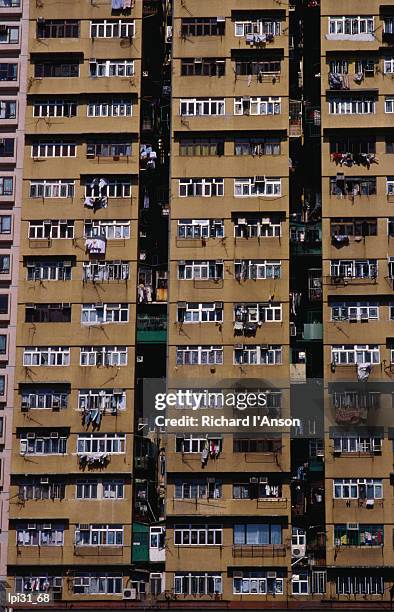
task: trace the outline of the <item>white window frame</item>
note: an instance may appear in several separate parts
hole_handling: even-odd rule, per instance
[[[246,272],[245,280],[264,280],[268,279],[273,280],[281,278],[282,266],[280,260],[235,260],[234,265],[236,278],[239,275],[242,280],[244,272]]]
[[[127,180],[117,179],[108,179],[107,184],[100,188],[100,197],[127,198],[131,198],[131,190],[132,186],[131,179]],[[95,195],[95,188],[90,186],[90,184],[85,184],[85,197],[91,197]]]
[[[91,238],[104,237],[108,240],[121,240],[130,239],[130,230],[131,222],[126,220],[86,220],[84,224],[84,238]]]
[[[80,366],[84,367],[99,366],[115,366],[117,367],[126,366],[128,361],[128,350],[127,346],[83,346],[80,350]]]
[[[184,179],[179,179],[178,184],[178,193],[179,197],[220,197],[224,196],[224,178],[186,178]]]
[[[59,141],[53,141],[45,142],[39,141],[41,142],[34,143],[31,147],[31,158],[48,158],[71,157],[77,157],[77,147],[76,143]],[[36,154],[34,152],[36,148]]]
[[[256,116],[277,115],[281,114],[281,98],[272,96],[268,97],[260,96],[256,96],[252,97],[234,97],[234,116],[241,116],[245,115]]]
[[[74,220],[49,220],[47,221],[29,221],[28,234],[29,239],[35,240],[44,239],[58,240],[59,239],[74,239]]]
[[[378,261],[374,259],[367,259],[363,260],[330,260],[330,277],[349,278],[363,278],[376,279],[378,276]]]
[[[260,218],[252,219],[245,216],[244,222],[240,223],[241,217],[238,217],[237,222],[234,223],[234,237],[239,239],[246,238],[264,238],[281,237],[282,223],[279,221],[274,223],[268,218]]]
[[[253,323],[282,322],[282,304],[277,302],[266,302],[262,303],[234,303],[233,310],[233,321],[242,321],[246,323]],[[237,310],[241,309],[243,312],[242,320],[237,314]]]
[[[128,262],[120,261],[104,261],[99,260],[95,261],[83,262],[83,277],[84,281],[93,281],[97,282],[104,281],[111,281],[128,280],[130,276],[130,265]]]
[[[253,365],[251,366],[259,365],[268,366],[277,365],[281,365],[283,356],[282,353],[282,345],[267,345],[267,348],[263,347],[260,345],[243,345],[243,348],[234,348],[233,359],[233,365]]]
[[[212,322],[223,322],[223,305],[221,308],[217,308],[214,302],[187,302],[184,311],[184,316],[182,323],[188,324]]]
[[[16,542],[17,546],[23,546],[58,547],[62,547],[64,544],[64,538],[65,526],[61,524],[51,523],[46,524],[40,523],[35,523],[34,529],[29,529],[29,523],[26,527],[18,526],[16,528]],[[37,542],[32,541],[33,536],[37,536]]]
[[[90,21],[90,38],[98,39],[107,38],[111,39],[114,38],[135,38],[135,20],[128,20],[126,21],[121,19],[111,20],[103,19],[105,20],[96,20]]]
[[[233,578],[233,594],[240,595],[263,595],[261,594],[276,595],[283,594],[284,590],[284,581],[283,577],[267,578],[266,571],[257,569],[252,572],[243,571],[243,578]],[[257,576],[261,573],[266,575],[264,576]],[[253,574],[250,576],[246,574]]]
[[[386,96],[385,99],[385,113],[394,113],[394,96]]]
[[[176,346],[176,361],[177,365],[189,366],[200,365],[223,365],[223,346],[217,345],[196,345],[194,346]]]
[[[72,266],[71,262],[60,260],[59,261],[39,262],[26,263],[26,280],[34,281],[38,280],[39,281],[43,280],[48,281],[63,281],[72,280]],[[33,278],[28,278],[32,270],[33,272]]]
[[[211,526],[207,524],[205,525],[197,525],[190,524],[186,525],[174,525],[174,546],[208,546],[223,545],[223,527],[220,525]],[[191,539],[195,539],[194,543]]]
[[[371,499],[375,500],[379,499],[383,499],[383,479],[369,478],[337,478],[333,480],[333,499]],[[361,497],[360,492],[360,486],[364,487],[366,493],[365,497]]]
[[[281,178],[268,177],[264,177],[264,181],[255,181],[255,177],[247,177],[243,178],[234,178],[234,197],[238,198],[249,197],[281,197]]]
[[[126,59],[110,60],[101,59],[97,60],[89,60],[89,71],[90,77],[95,78],[127,77],[126,78],[134,76],[135,72],[135,61]]]
[[[355,115],[376,114],[376,101],[373,97],[341,98],[333,96],[328,99],[329,114],[338,115],[357,114]]]
[[[59,435],[59,432],[55,431],[45,434],[41,434],[34,432],[30,432],[26,434],[22,434],[19,440],[20,450],[20,455],[48,456],[49,455],[62,455],[67,454],[67,437],[65,436]]]
[[[256,34],[261,35],[266,34],[274,36],[281,36],[281,20],[259,18],[261,19],[237,21],[234,22],[234,37],[245,37],[249,34]]]
[[[102,572],[78,571],[74,573],[73,584],[73,593],[79,596],[90,595],[122,595],[123,591],[123,574],[120,572]]]
[[[97,325],[109,323],[128,323],[129,319],[129,303],[107,303],[98,305],[94,303],[81,304],[81,324],[86,325]]]
[[[331,315],[331,321],[342,321],[346,320],[359,321],[367,319],[368,320],[379,320],[380,311],[378,302],[367,302],[343,302],[333,303],[330,305]],[[338,315],[334,317],[334,309],[338,311]]]
[[[215,260],[186,260],[184,263],[178,262],[177,276],[179,280],[218,280],[223,278],[223,261]]]
[[[113,433],[93,434],[83,433],[85,434],[79,434],[77,440],[77,455],[94,455],[98,453],[103,453],[113,455],[126,454],[126,435],[124,434]]]
[[[179,219],[177,223],[177,237],[181,240],[211,238],[224,238],[224,219]]]
[[[367,34],[374,35],[374,17],[363,15],[359,16],[355,15],[349,16],[337,16],[328,18],[328,34],[336,36],[345,36],[354,37]]]
[[[38,101],[33,102],[33,117],[37,118],[40,117],[65,117],[67,118],[72,117],[76,117],[77,115],[78,104],[76,100],[52,99],[54,100]],[[67,108],[73,107],[71,106],[75,106],[75,114],[70,114],[70,112],[65,112]],[[53,112],[50,110],[53,109]]]
[[[119,100],[111,100],[106,102],[100,101],[96,102],[92,101],[87,102],[87,117],[129,117],[133,116],[133,104],[131,100],[121,99]]]
[[[336,594],[341,595],[383,595],[385,588],[385,582],[383,577],[379,576],[362,575],[360,576],[337,576],[336,581]]]
[[[388,59],[384,59],[383,62],[384,70],[384,74],[394,74],[394,58],[390,58]]]
[[[30,185],[29,198],[39,198],[43,199],[48,198],[75,198],[75,180],[63,179],[52,180],[46,179],[38,180],[30,181]]]
[[[222,577],[221,573],[210,572],[200,573],[195,572],[183,573],[178,572],[174,574],[174,594],[199,595],[205,595],[222,594]],[[212,591],[209,587],[212,582],[213,589]],[[194,586],[192,589],[192,580]]]
[[[113,389],[80,389],[78,392],[78,406],[76,410],[86,412],[86,411],[99,410],[105,414],[111,414],[116,415],[119,410],[121,411],[126,409],[126,390],[119,390],[115,393]]]
[[[0,45],[5,44],[17,44],[19,43],[19,39],[20,29],[18,25],[9,25],[5,23],[0,24],[7,29],[5,29],[5,37],[3,40],[0,36]]]
[[[291,579],[292,593],[294,595],[309,595],[310,590],[309,587],[309,574],[308,570],[301,569],[297,572],[295,568]]]
[[[334,437],[334,450],[344,453],[360,453],[381,452],[382,448],[382,438],[378,436],[372,436],[368,435],[364,436],[360,435],[345,435]]]
[[[80,529],[79,525],[76,525],[75,530],[75,546],[110,546],[116,547],[124,545],[124,526],[120,524],[90,524],[88,529]],[[86,534],[89,533],[88,542],[85,538],[80,540],[82,534]]]
[[[380,364],[380,349],[379,345],[370,344],[360,345],[343,345],[331,345],[331,362],[340,365],[355,365]]]
[[[207,116],[225,116],[225,98],[185,98],[180,100],[179,113],[182,116],[196,117]]]
[[[62,367],[70,365],[70,347],[56,346],[39,347],[25,347],[23,355],[23,367]]]
[[[77,480],[75,486],[75,500],[104,500],[125,499],[125,480],[119,479],[106,479],[99,479]],[[111,490],[115,495],[107,494],[108,488],[111,494]]]

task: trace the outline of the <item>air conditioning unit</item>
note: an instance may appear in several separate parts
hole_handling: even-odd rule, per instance
[[[292,545],[291,549],[292,557],[299,558],[305,557],[306,553],[306,546],[304,545]]]
[[[123,590],[123,599],[126,600],[136,600],[137,598],[137,589],[135,588],[127,588]]]

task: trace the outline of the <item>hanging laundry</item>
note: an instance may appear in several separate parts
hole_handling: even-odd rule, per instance
[[[132,0],[123,0],[123,8],[124,10],[133,8],[132,7]]]
[[[85,242],[85,247],[88,253],[91,254],[105,254],[106,250],[106,241],[104,238],[98,237],[100,238],[87,238]]]
[[[207,445],[202,451],[201,456],[201,462],[202,466],[205,466],[208,460],[209,454],[209,450]]]
[[[357,376],[359,381],[362,382],[366,382],[368,379],[372,369],[372,365],[370,364],[358,364],[357,367]]]
[[[112,0],[112,9],[115,10],[121,10],[123,7],[123,0]]]

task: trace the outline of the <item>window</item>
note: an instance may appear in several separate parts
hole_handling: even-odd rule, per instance
[[[276,279],[281,277],[281,261],[265,260],[236,260],[234,263],[235,277],[238,281],[245,280]]]
[[[129,263],[121,261],[91,261],[89,262],[83,262],[83,280],[97,282],[121,280],[129,280]]]
[[[207,138],[188,139],[182,139],[179,143],[179,156],[220,156],[224,155],[224,140],[213,138]]]
[[[249,155],[253,156],[272,155],[281,155],[281,138],[269,137],[264,138],[258,137],[247,137],[239,138],[237,137],[234,143],[234,154],[237,156],[242,156]]]
[[[391,196],[394,195],[394,177],[387,177],[386,182],[386,193]]]
[[[84,234],[85,238],[92,238],[104,236],[107,240],[121,240],[130,238],[130,221],[116,220],[104,220],[100,221],[85,221],[84,228]]]
[[[385,99],[385,113],[394,113],[394,97],[392,96],[386,96]]]
[[[37,480],[34,479],[19,485],[18,497],[22,500],[26,501],[33,500],[63,500],[65,497],[65,484],[57,481],[50,481],[47,477]]]
[[[81,315],[81,323],[86,324],[119,323],[128,322],[129,316],[129,307],[127,303],[116,303],[112,304],[82,304]]]
[[[309,577],[308,570],[300,570],[298,573],[293,573],[291,582],[292,586],[292,593],[295,595],[304,595],[309,594]],[[293,570],[295,572],[298,570]]]
[[[174,525],[174,545],[221,545],[223,542],[223,530],[222,526],[198,525]]]
[[[7,351],[7,340],[8,338],[6,334],[1,334],[0,337],[0,355],[6,355]],[[1,427],[1,434],[2,432],[2,425]]]
[[[224,178],[191,178],[189,179],[179,179],[179,197],[213,197],[224,196]]]
[[[76,100],[72,100],[58,99],[54,98],[54,99],[35,101],[33,103],[33,117],[72,117],[77,116],[77,107],[78,105]]]
[[[377,436],[373,437],[369,436],[360,436],[355,434],[353,435],[347,435],[334,437],[334,451],[341,453],[364,453],[381,452],[382,444],[382,438]]]
[[[31,150],[31,157],[41,157],[45,158],[52,157],[76,157],[76,144],[71,142],[39,142],[32,145]]]
[[[15,151],[15,139],[13,138],[2,138],[4,139],[0,139],[0,158],[13,157],[14,157]]]
[[[124,540],[124,529],[123,525],[115,524],[89,524],[86,529],[84,525],[76,525],[75,532],[75,546],[123,546]]]
[[[96,346],[88,347],[83,346],[80,351],[80,366],[123,366],[127,365],[128,357],[128,351],[126,346]]]
[[[278,20],[269,20],[260,18],[260,19],[240,21],[235,21],[234,26],[234,33],[236,37],[244,37],[249,34],[253,34],[277,36],[281,35],[281,22]]]
[[[0,44],[18,44],[19,40],[19,26],[10,25],[4,24],[0,24]]]
[[[54,588],[62,589],[62,584],[63,578],[60,576],[49,576],[42,569],[39,576],[33,574],[22,576],[15,576],[14,582],[15,588],[18,592],[23,593],[29,592],[36,590],[44,593],[48,588],[50,592]]]
[[[193,454],[199,454],[205,449],[210,449],[215,449],[215,455],[221,452],[222,448],[222,438],[215,438],[211,436],[203,437],[200,438],[191,434],[186,436],[176,436],[175,443],[175,451],[177,452]]]
[[[271,571],[257,569],[253,570],[242,570],[242,572],[237,572],[237,576],[241,573],[242,577],[233,577],[233,593],[241,595],[271,594],[269,595],[283,594],[283,588],[284,578],[282,577],[281,570],[277,571]]]
[[[365,177],[345,177],[343,173],[338,173],[335,178],[330,178],[330,191],[331,195],[344,196],[350,195],[351,196],[367,196],[376,195],[376,177],[367,178]]]
[[[377,320],[379,319],[379,306],[377,302],[340,302],[331,304],[331,320],[336,321],[354,321]]]
[[[389,59],[384,59],[384,73],[387,74],[394,74],[394,58],[387,58]]]
[[[75,491],[75,499],[101,499],[124,499],[124,488],[125,484],[124,480],[90,479],[86,480],[77,481]]]
[[[6,255],[0,254],[0,275],[3,274],[9,274],[10,272],[10,267],[11,259],[10,255]]]
[[[132,147],[131,143],[94,143],[87,143],[87,158],[98,157],[127,157],[131,156],[132,152]]]
[[[74,198],[75,192],[75,180],[60,179],[58,180],[50,180],[30,181],[30,189],[29,198]]]
[[[17,546],[63,546],[64,542],[64,535],[65,527],[63,524],[49,523],[32,523],[24,524],[25,523],[17,525],[16,530],[16,542]]]
[[[250,523],[246,524],[235,524],[233,528],[233,541],[235,545],[267,545],[271,544],[273,545],[282,544],[282,527],[280,524],[268,523],[261,523],[259,524]]]
[[[134,75],[134,60],[103,60],[89,61],[90,77],[130,77]]]
[[[126,438],[125,434],[112,434],[109,433],[105,434],[79,434],[77,441],[77,454],[89,454],[103,453],[112,454],[124,454],[126,451]]]
[[[233,219],[234,225],[234,236],[237,238],[254,238],[281,237],[281,221],[273,217],[266,217],[256,214],[252,216],[246,212],[244,216],[239,216]]]
[[[203,498],[214,499],[218,499],[222,497],[222,485],[220,481],[208,478],[207,480],[179,481],[179,480],[175,481],[175,499],[198,499]]]
[[[234,115],[277,115],[281,113],[281,97],[236,97],[234,100]]]
[[[199,260],[191,260],[189,261],[178,261],[178,279],[183,280],[218,280],[223,278],[223,261],[209,260],[205,261]]]
[[[220,77],[225,75],[225,58],[186,58],[181,60],[181,76],[216,76]]]
[[[67,453],[67,437],[56,431],[52,431],[50,432],[40,434],[36,432],[28,432],[20,434],[20,454],[25,455],[58,455]]]
[[[184,346],[176,348],[176,365],[219,365],[223,364],[223,347],[215,345],[207,346],[202,345],[198,346]]]
[[[0,196],[12,196],[13,194],[13,177],[0,177]]]
[[[14,63],[0,63],[0,81],[16,81],[18,77],[18,64]]]
[[[114,99],[107,101],[89,101],[87,105],[87,117],[113,117],[132,116],[132,103],[131,99]]]
[[[242,76],[257,75],[259,82],[264,77],[274,78],[279,76],[281,71],[281,60],[265,60],[267,61],[252,59],[245,59],[247,60],[239,59],[235,59],[235,74]]]
[[[85,197],[102,197],[125,198],[131,198],[131,188],[132,184],[130,178],[122,178],[107,179],[99,179],[101,180],[87,178],[85,186]],[[104,180],[106,184],[99,184]]]
[[[54,78],[79,77],[79,62],[60,63],[47,61],[49,62],[35,63],[34,68],[34,74],[35,78],[46,78],[44,77]]]
[[[74,221],[68,220],[53,220],[51,221],[29,221],[28,237],[31,239],[70,239],[74,238]]]
[[[235,322],[250,323],[278,322],[282,321],[282,304],[275,302],[268,302],[266,303],[238,303],[234,304],[233,313],[233,319]]]
[[[243,345],[243,348],[234,348],[234,354],[233,361],[234,365],[280,365],[282,362],[282,347],[279,345]]]
[[[108,572],[96,572],[86,571],[84,572],[78,571],[74,573],[73,584],[73,593],[83,595],[94,595],[98,594],[111,595],[121,595],[123,591],[123,577],[121,572],[112,571]]]
[[[328,31],[330,35],[344,35],[354,37],[365,34],[374,35],[374,16],[357,16],[353,15],[351,16],[333,17],[329,17],[329,29]]]
[[[333,480],[333,493],[334,499],[355,499],[360,500],[373,499],[383,499],[383,483],[382,479],[376,479],[356,478],[352,479],[346,478],[339,478]]]
[[[48,367],[49,366],[70,366],[70,347],[25,347],[23,355],[23,364],[25,367],[42,366]]]
[[[58,323],[71,322],[71,305],[68,303],[53,303],[49,304],[40,303],[36,304],[25,304],[25,322],[44,323]]]
[[[336,581],[336,593],[339,595],[376,595],[380,594],[383,595],[385,589],[383,576],[372,576],[369,574],[365,576],[353,576],[355,575],[347,576],[337,576]]]
[[[70,392],[65,389],[57,386],[37,385],[39,386],[24,386],[21,390],[21,407],[31,409],[47,409],[51,410],[58,409],[66,409],[68,406]]]
[[[67,281],[72,279],[72,262],[68,261],[47,259],[37,259],[39,260],[28,259],[25,264],[27,269],[27,280],[34,281]]]
[[[90,22],[90,38],[133,38],[135,35],[135,20],[124,21],[126,20],[96,20]]]
[[[220,238],[224,237],[224,221],[220,219],[178,219],[177,237],[181,239],[197,239]]]
[[[16,101],[14,100],[0,100],[0,120],[3,119],[15,119],[16,117]]]
[[[11,234],[12,224],[12,217],[8,215],[0,215],[0,234],[3,235],[7,235]]]
[[[244,438],[241,437],[233,439],[233,453],[275,453],[280,451],[282,446],[280,438],[260,438]]]
[[[372,236],[377,236],[377,218],[335,218],[331,220],[331,236],[333,237],[337,236],[341,238],[345,236],[359,237]]]
[[[376,154],[376,136],[369,136],[365,138],[355,137],[348,136],[350,137],[333,137],[330,141],[330,154],[339,153],[350,153],[354,156],[361,155]]]
[[[220,573],[204,572],[206,573],[182,573],[176,572],[174,575],[174,594],[195,595],[207,595],[222,594],[222,578]]]
[[[268,478],[251,477],[250,479],[244,482],[237,482],[233,483],[233,499],[279,499],[282,495],[282,484],[268,484]],[[265,481],[267,482],[260,482]]]
[[[330,265],[330,273],[331,277],[340,278],[363,278],[376,279],[378,275],[378,264],[377,260],[331,260]]]
[[[190,303],[179,303],[178,305],[177,316],[178,322],[187,323],[218,322],[223,322],[223,306],[222,302],[203,303],[201,302],[194,303],[188,302]]]
[[[341,365],[346,365],[359,364],[363,365],[370,364],[380,364],[380,350],[378,345],[370,345],[332,345],[331,350],[332,362]]]
[[[270,196],[277,197],[281,196],[281,178],[269,178],[262,176],[263,177],[241,178],[234,178],[234,197],[253,197]]]
[[[363,547],[368,546],[383,546],[384,542],[384,529],[383,525],[376,524],[372,525],[366,525],[355,523],[334,525],[334,544],[336,547],[343,546],[359,546]]]
[[[225,100],[220,98],[193,98],[188,99],[180,99],[180,115],[185,116],[216,116],[225,114]]]
[[[384,17],[383,20],[383,30],[384,34],[394,34],[394,17],[390,16],[391,17]]]
[[[79,20],[62,20],[46,19],[43,21],[37,21],[37,38],[79,38]]]
[[[181,20],[181,37],[198,36],[223,36],[225,32],[225,22],[224,18],[219,20],[217,17],[211,17],[205,18],[199,17],[197,18],[185,18]]]
[[[345,391],[334,391],[332,394],[332,404],[335,409],[355,410],[370,409],[376,409],[380,407],[380,393],[375,391],[364,392],[360,391],[347,390]]]
[[[124,410],[126,407],[126,393],[124,390],[116,389],[81,389],[78,393],[78,410],[85,412],[98,410],[103,414],[111,414],[116,415],[119,410]]]
[[[342,98],[336,96],[332,96],[328,98],[329,112],[331,114],[374,114],[376,111],[376,100],[374,97],[362,96],[355,98],[346,97]]]

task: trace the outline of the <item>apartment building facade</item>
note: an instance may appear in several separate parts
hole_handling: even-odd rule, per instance
[[[392,438],[392,337],[391,306],[393,298],[391,225],[391,164],[393,73],[393,6],[380,2],[364,2],[361,7],[349,1],[340,6],[328,0],[321,1],[321,96],[324,317],[324,367],[327,435],[325,449],[327,561],[328,575],[337,597],[376,600],[389,599],[392,588],[393,549],[392,542],[393,521]]]
[[[5,1],[0,4],[1,33],[0,38],[0,65],[1,75],[0,80],[1,98],[0,143],[1,185],[0,189],[1,291],[0,323],[1,327],[1,364],[0,387],[1,400],[0,477],[1,486],[0,497],[0,569],[1,581],[7,578],[7,563],[10,485],[11,448],[12,442],[12,424],[14,400],[14,377],[16,361],[15,345],[16,338],[17,291],[19,267],[19,234],[22,198],[22,185],[24,116],[26,103],[26,57],[28,41],[27,22],[29,9],[28,2],[13,0],[11,2]]]
[[[27,100],[23,167],[19,270],[18,325],[16,342],[15,407],[13,420],[8,579],[11,590],[19,592],[49,591],[54,600],[73,601],[123,599],[125,587],[130,586],[134,417],[134,382],[138,203],[139,199],[141,42],[142,2],[59,3],[46,0],[30,4],[27,58]]]

